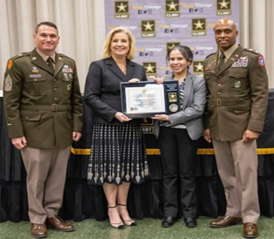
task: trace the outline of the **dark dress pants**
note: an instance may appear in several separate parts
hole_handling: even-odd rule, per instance
[[[195,174],[195,159],[198,145],[198,141],[193,141],[189,136],[186,129],[174,129],[166,127],[161,127],[159,138],[159,141],[161,153],[163,177],[164,197],[164,212],[165,216],[169,216],[176,217],[182,214],[186,218],[196,218],[197,209]]]

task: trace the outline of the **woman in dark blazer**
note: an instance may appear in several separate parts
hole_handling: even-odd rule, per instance
[[[160,114],[151,118],[156,120],[155,125],[155,133],[159,140],[161,154],[163,175],[164,197],[164,218],[162,222],[162,227],[171,227],[179,215],[183,215],[187,227],[192,228],[197,226],[196,216],[197,210],[197,206],[195,186],[195,172],[194,163],[198,146],[196,141],[203,135],[203,127],[202,116],[206,99],[205,97],[206,91],[204,79],[200,79],[189,72],[188,70],[193,60],[193,55],[188,46],[176,46],[168,52],[167,59],[174,74],[168,75],[163,78],[156,79],[157,83],[161,83],[168,80],[177,80],[179,84],[181,110],[170,115]]]
[[[124,228],[124,225],[131,226],[137,225],[130,217],[127,210],[127,197],[131,182],[138,184],[144,182],[145,175],[148,175],[148,166],[146,158],[144,139],[140,125],[140,120],[133,120],[122,113],[121,103],[120,86],[120,82],[134,82],[147,80],[144,67],[131,61],[134,57],[135,53],[135,41],[131,32],[127,28],[118,27],[110,31],[107,36],[104,46],[103,55],[103,59],[91,63],[89,69],[86,81],[85,90],[85,101],[92,110],[93,128],[91,151],[88,167],[88,182],[92,184],[103,185],[104,192],[108,203],[108,213],[111,226],[119,229]]]

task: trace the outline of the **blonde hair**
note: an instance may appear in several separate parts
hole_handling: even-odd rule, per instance
[[[127,34],[129,41],[129,51],[127,55],[127,59],[131,60],[134,59],[135,55],[135,39],[131,31],[124,27],[117,27],[108,32],[104,45],[103,50],[103,58],[108,58],[112,56],[110,48],[111,42],[114,35],[114,34],[119,33],[123,33]]]

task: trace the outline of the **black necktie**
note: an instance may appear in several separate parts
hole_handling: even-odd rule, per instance
[[[48,65],[51,70],[52,73],[54,73],[55,69],[54,70],[53,60],[50,56],[47,60]]]
[[[225,60],[225,55],[222,53],[220,56],[219,64],[218,65],[218,69],[220,70],[224,64]]]

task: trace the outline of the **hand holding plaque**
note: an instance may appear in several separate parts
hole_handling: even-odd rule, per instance
[[[177,81],[166,81],[162,84],[157,84],[154,82],[122,83],[121,84],[122,109],[124,114],[132,118],[147,118],[155,115],[156,114],[171,114],[176,112],[180,110],[179,99],[179,87]]]

